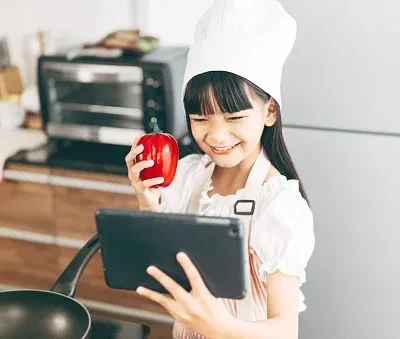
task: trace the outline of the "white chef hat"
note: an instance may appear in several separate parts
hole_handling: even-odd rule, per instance
[[[189,51],[183,84],[183,95],[190,79],[199,74],[209,71],[225,71],[233,73],[247,79],[272,96],[282,108],[281,95],[281,79],[283,66],[294,44],[296,37],[296,21],[288,14],[277,0],[214,0],[212,5],[203,15],[197,24],[195,31],[194,42]]]

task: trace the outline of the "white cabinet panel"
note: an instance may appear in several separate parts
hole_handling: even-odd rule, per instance
[[[398,307],[400,300],[400,178],[400,138],[374,135],[356,134],[286,128],[284,132],[289,150],[304,182],[315,218],[316,247],[307,269],[307,281],[302,289],[305,295],[308,308],[301,316],[301,339],[377,339],[399,339],[400,327]]]
[[[296,1],[282,0],[283,6],[296,18],[298,25],[297,41],[284,69],[283,82],[283,109],[286,123],[307,126],[320,126],[356,130],[377,131],[400,134],[399,94],[400,58],[400,22],[397,17],[400,10],[400,2],[391,0],[352,0],[319,1],[312,0]]]

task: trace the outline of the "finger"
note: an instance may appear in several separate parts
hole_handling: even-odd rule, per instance
[[[159,304],[165,308],[171,315],[175,319],[183,323],[188,323],[188,315],[184,307],[175,300],[169,295],[165,295],[145,288],[140,286],[139,286],[136,291],[139,294],[145,297],[150,300]]]
[[[141,139],[144,134],[145,133],[142,133],[140,134],[135,138],[133,143],[131,149],[135,148],[138,144],[139,140]]]
[[[204,293],[205,292],[209,292],[199,272],[188,256],[184,253],[180,251],[177,255],[177,259],[179,263],[183,269],[189,281],[193,291]]]
[[[155,266],[149,266],[147,269],[147,273],[155,279],[169,292],[174,299],[185,306],[191,305],[193,301],[191,295],[170,277]]]
[[[125,160],[128,169],[132,167],[134,165],[136,156],[142,152],[144,148],[143,145],[138,145],[130,150],[130,152],[126,155]]]
[[[143,169],[152,167],[154,164],[154,160],[144,160],[137,163],[131,167],[131,173],[132,173],[138,176]]]
[[[144,160],[135,164],[129,168],[128,169],[128,176],[131,181],[132,184],[134,185],[138,183],[140,183],[140,173],[144,168],[148,168],[154,165],[154,161],[152,160]],[[145,189],[143,186],[143,190]],[[127,165],[128,167],[128,162]]]
[[[142,185],[143,189],[147,189],[152,187],[156,185],[162,184],[164,182],[164,178],[162,177],[159,177],[155,178],[149,179],[142,181]]]
[[[170,314],[176,313],[176,309],[178,306],[177,302],[176,302],[171,296],[164,294],[139,286],[136,290],[136,292],[140,295],[157,303],[164,307]]]
[[[135,141],[131,148],[130,152],[126,155],[125,160],[128,170],[134,165],[136,156],[142,152],[144,148],[143,145],[140,145],[136,146],[136,144],[138,140],[135,139]]]

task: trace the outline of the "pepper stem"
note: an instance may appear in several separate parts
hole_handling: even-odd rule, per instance
[[[151,123],[153,126],[153,133],[157,133],[162,132],[159,127],[157,122],[157,118],[153,117],[151,119]]]

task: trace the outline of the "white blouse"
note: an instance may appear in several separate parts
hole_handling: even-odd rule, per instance
[[[314,249],[315,239],[313,229],[313,215],[307,203],[300,193],[298,180],[289,180],[283,175],[269,178],[264,184],[257,198],[253,217],[251,235],[251,248],[255,251],[260,262],[258,275],[261,281],[265,281],[266,273],[272,273],[278,270],[285,274],[299,277],[300,287],[306,280],[305,268]],[[161,202],[158,208],[158,212],[185,213],[194,187],[197,171],[204,170],[205,165],[211,160],[208,155],[191,154],[179,160],[176,175],[171,185],[161,190]],[[212,188],[212,183],[210,179],[207,187],[202,193],[198,213],[199,215],[212,216],[235,217],[233,209],[235,201],[242,198],[243,189],[237,190],[236,194],[225,196],[214,194],[209,198],[208,193]],[[305,310],[304,297],[300,292],[299,311]]]

